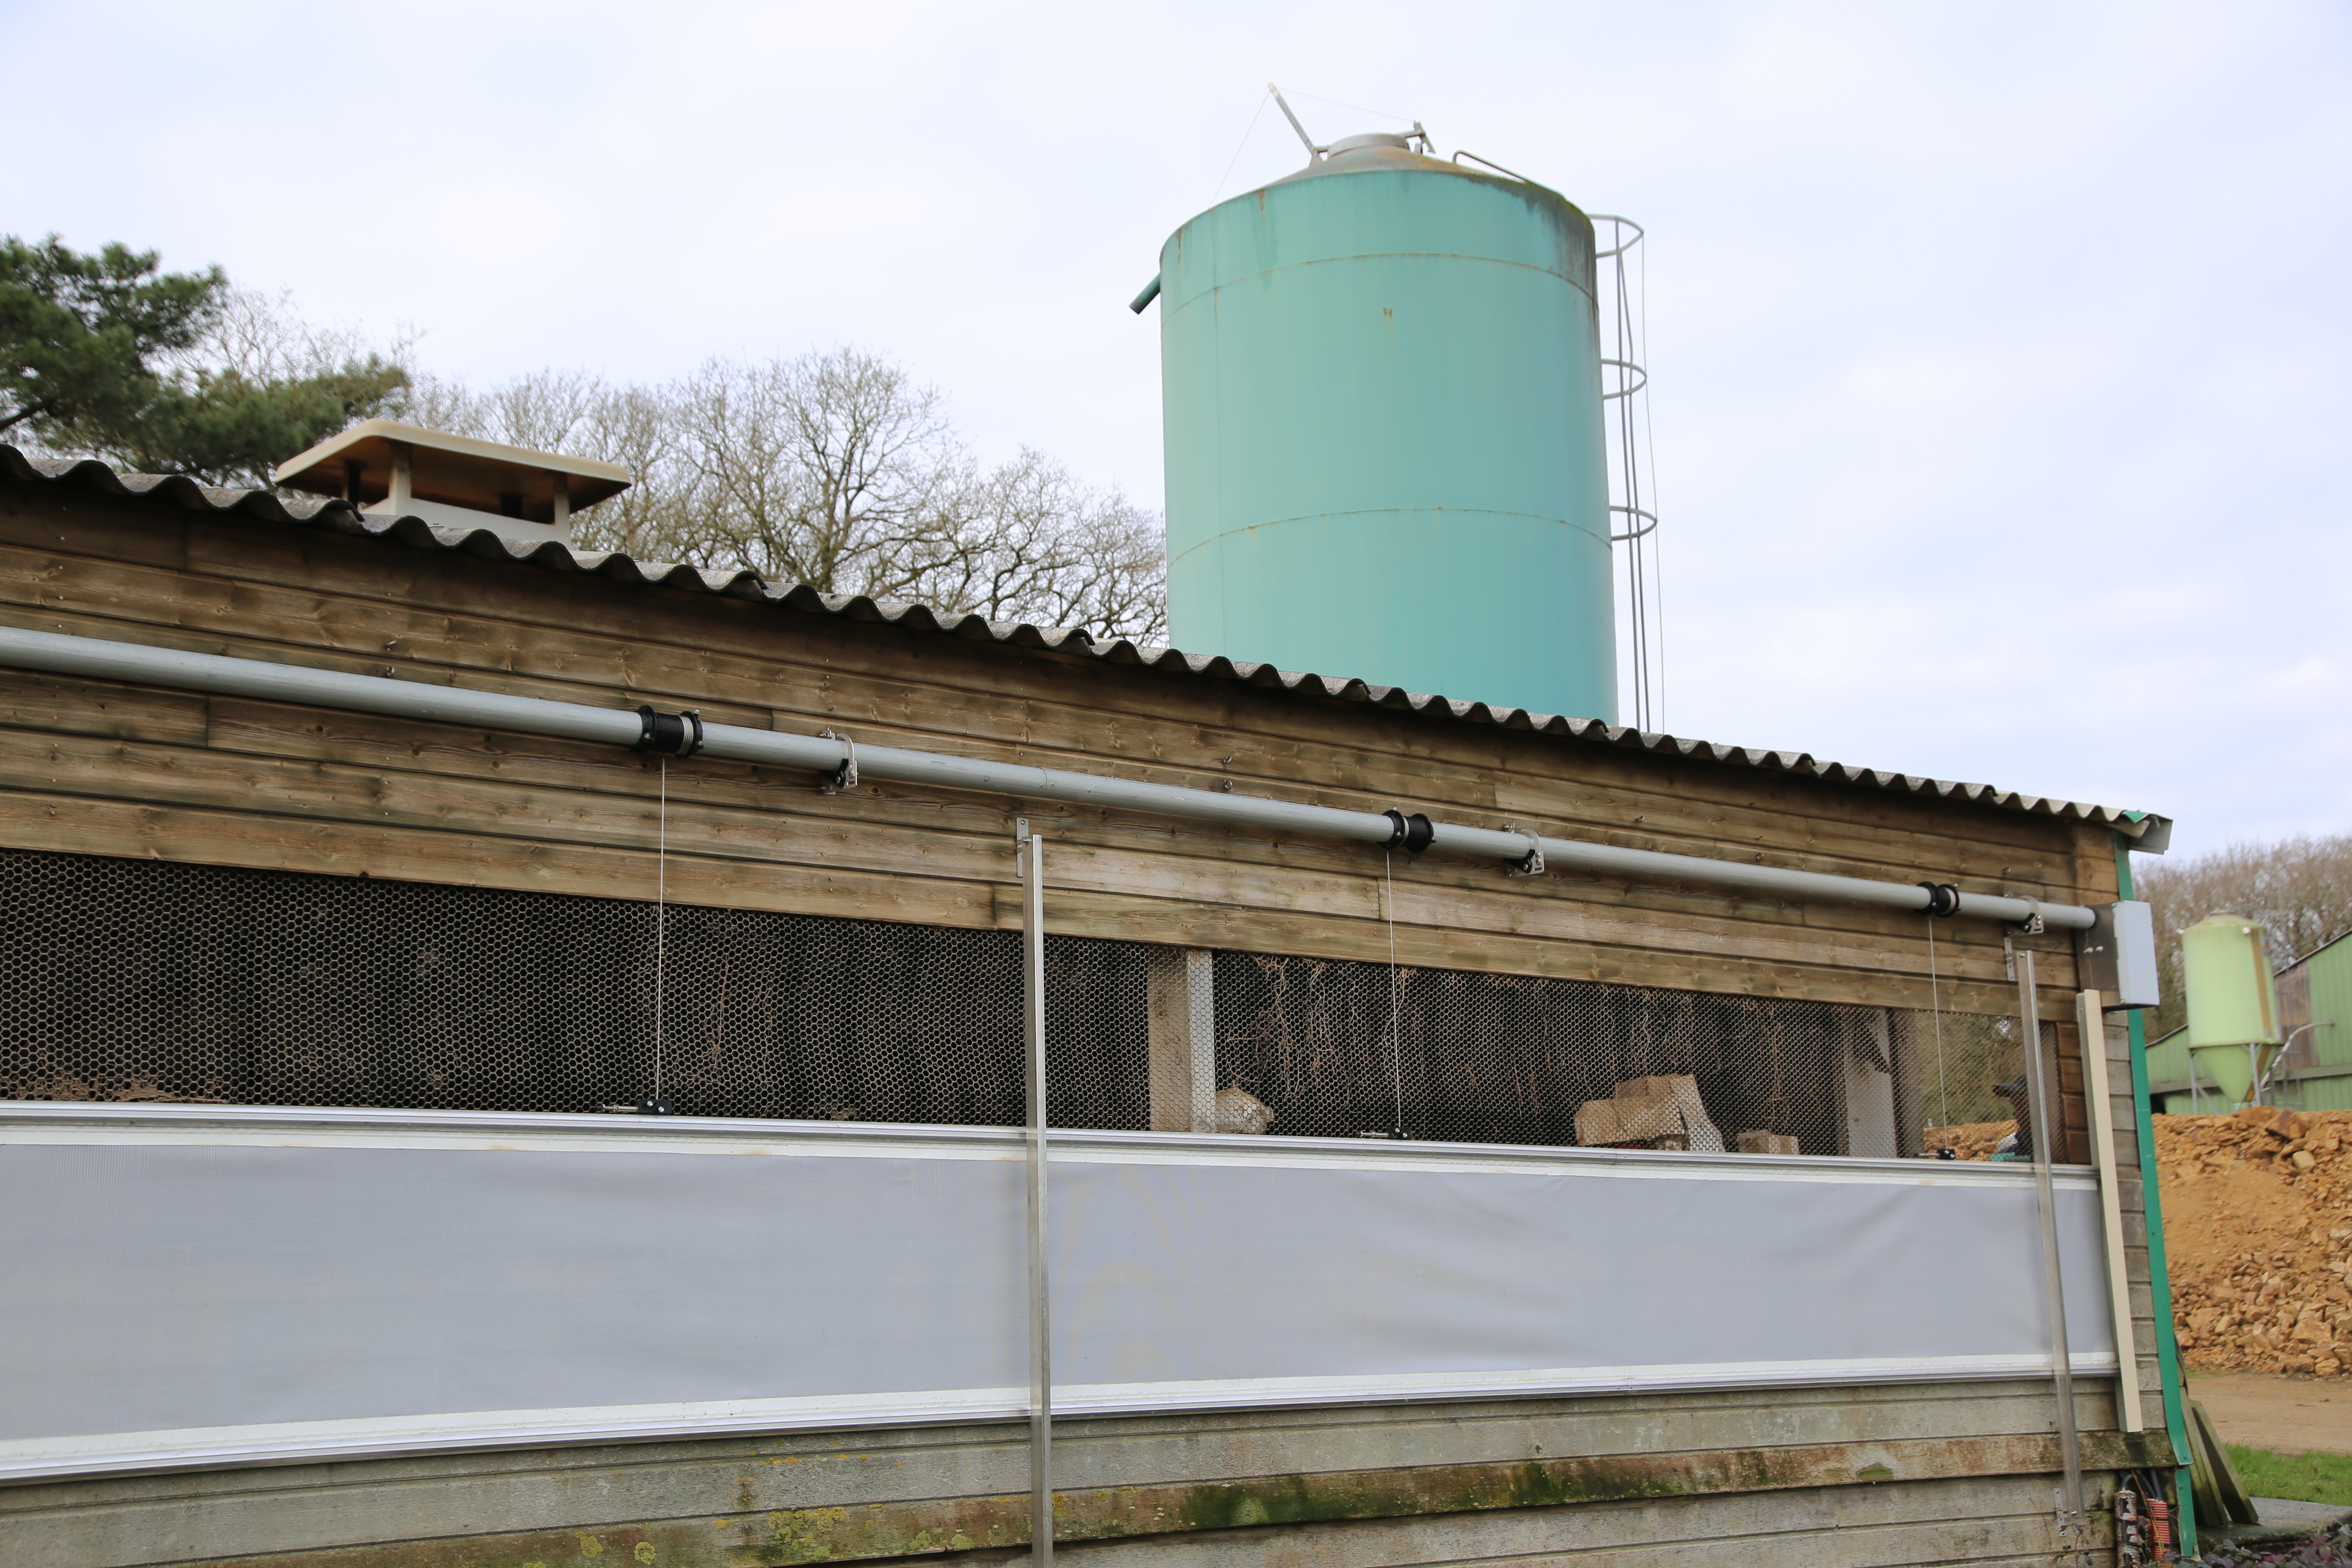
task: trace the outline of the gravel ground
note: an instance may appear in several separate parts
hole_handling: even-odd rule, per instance
[[[2352,1564],[2352,1521],[2332,1526],[2299,1543],[2254,1547],[2227,1545],[2189,1561],[2193,1568],[2240,1568],[2258,1564]]]

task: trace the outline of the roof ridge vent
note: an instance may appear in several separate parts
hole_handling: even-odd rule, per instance
[[[367,516],[386,519],[412,516],[439,527],[488,530],[512,540],[571,542],[572,515],[627,489],[635,479],[627,469],[610,463],[514,447],[386,419],[362,421],[278,467],[273,477],[279,487],[347,500]]]

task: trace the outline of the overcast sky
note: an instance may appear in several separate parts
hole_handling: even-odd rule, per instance
[[[0,186],[0,230],[161,247],[168,266],[223,265],[239,284],[290,289],[313,320],[421,329],[426,365],[480,385],[545,365],[666,380],[711,355],[772,355],[844,342],[893,355],[940,388],[983,453],[1033,444],[1157,507],[1161,486],[1157,321],[1126,310],[1170,231],[1202,207],[1297,167],[1303,153],[1264,95],[1279,80],[1319,139],[1421,119],[1446,153],[1464,146],[1649,228],[1649,323],[1668,643],[1662,726],[1672,732],[2174,815],[2180,850],[2300,831],[2352,832],[2352,8],[2340,4],[1280,5],[130,5],[0,3],[17,151]]]

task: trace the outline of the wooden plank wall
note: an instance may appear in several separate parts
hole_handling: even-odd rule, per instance
[[[2146,1430],[2161,1436],[2167,1429],[2158,1337],[2161,1330],[2155,1315],[2151,1259],[2127,1026],[2124,1013],[2108,1014],[2098,1043],[2106,1052],[2110,1125],[2113,1129],[2137,1377],[2141,1390],[2141,1415]],[[2078,1075],[2082,1070],[2080,1054],[2068,1053],[2061,1058]]]
[[[2117,896],[2110,832],[2095,826],[1432,718],[942,636],[44,486],[0,483],[0,623],[608,706],[696,707],[724,723],[847,731],[857,739],[1378,811],[1393,805],[1469,825],[1525,827],[1621,845],[2078,903]],[[680,902],[987,927],[1018,924],[1010,818],[1026,814],[1049,838],[1047,917],[1056,931],[1181,944],[1383,961],[1391,938],[1403,963],[1906,1008],[1930,1005],[1925,917],[1576,877],[1507,879],[1495,866],[1380,856],[1362,847],[1070,807],[871,784],[828,797],[807,774],[697,758],[669,770],[668,894]],[[0,672],[0,845],[613,897],[652,891],[656,764],[608,748]],[[1997,927],[1945,921],[1934,946],[1943,1006],[1996,1016],[2014,1005]],[[2039,938],[2043,1016],[2057,1022],[2071,1151],[2085,1149],[2070,942]],[[2129,1204],[2136,1311],[2147,1312],[2146,1237],[2135,1193]],[[2142,1322],[2142,1380],[2154,1391],[2153,1321]],[[2130,1183],[2136,1174],[2126,1110],[2116,1117]]]
[[[784,728],[1373,810],[1397,805],[1466,824],[1522,826],[1649,848],[2071,901],[2116,896],[2105,828],[1706,762],[1656,755],[838,618],[42,486],[8,486],[0,500],[0,616],[9,624],[604,705],[696,706],[719,722]],[[1385,960],[1391,916],[1405,963],[1914,1008],[1930,1003],[1925,917],[1582,878],[1507,879],[1494,865],[1381,856],[1363,847],[1090,810],[872,784],[827,797],[809,775],[698,758],[669,770],[669,894],[681,901],[982,926],[1016,923],[1009,817],[1027,814],[1050,838],[1048,917],[1060,931],[1184,944]],[[35,847],[605,895],[651,890],[656,763],[607,749],[178,693],[107,689],[0,670],[0,842]],[[1997,1015],[2012,1005],[1996,928],[1946,921],[1936,942],[1945,1008]],[[2045,1013],[2070,1034],[2071,943],[2041,938]]]
[[[1723,1560],[1780,1568],[1856,1563],[2054,1562],[2055,1399],[2047,1383],[2020,1382],[1685,1393],[1077,1419],[1056,1422],[1057,1537],[1096,1558],[1150,1563],[1623,1564]],[[442,1454],[186,1474],[138,1475],[0,1488],[0,1521],[18,1562],[65,1568],[426,1568],[602,1562],[689,1564],[934,1562],[940,1552],[1026,1542],[1026,1429],[997,1423]],[[2077,1384],[2087,1479],[2104,1499],[2113,1469],[2161,1461],[2161,1448],[2114,1434],[2105,1390]]]

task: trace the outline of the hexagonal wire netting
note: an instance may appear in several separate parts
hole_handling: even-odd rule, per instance
[[[687,1115],[1008,1126],[1024,1121],[1019,933],[648,902],[17,850],[0,852],[0,1098],[576,1112],[658,1100]],[[1049,1121],[1057,1127],[1392,1137],[1526,1145],[1601,1143],[1887,1156],[1920,1153],[1928,1126],[2006,1119],[1995,1085],[2021,1069],[2013,1020],[1277,955],[1048,936]]]

